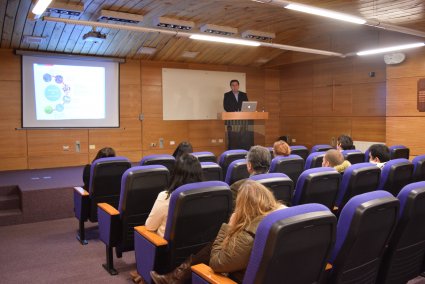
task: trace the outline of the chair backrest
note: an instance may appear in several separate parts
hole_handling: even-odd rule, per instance
[[[148,165],[162,165],[166,167],[169,170],[170,174],[173,172],[176,163],[175,159],[172,155],[164,154],[154,154],[152,155],[148,155],[142,158],[141,162],[140,160],[140,164],[141,166]]]
[[[394,145],[389,147],[390,153],[390,159],[397,159],[402,158],[409,159],[410,149],[403,145]]]
[[[414,166],[413,181],[425,181],[425,155],[421,155],[416,157],[412,160],[412,162]]]
[[[311,153],[318,152],[327,152],[325,151],[332,149],[336,149],[332,146],[327,144],[316,144],[318,145],[314,145],[311,150]]]
[[[262,184],[268,188],[272,191],[276,199],[282,201],[284,204],[289,206],[291,204],[294,187],[294,182],[286,175],[282,173],[268,173],[266,174],[260,174],[251,176],[250,179],[254,180]]]
[[[228,166],[234,161],[236,160],[245,158],[248,152],[248,151],[241,149],[237,149],[235,150],[229,150],[222,153],[219,158],[219,163],[218,163],[222,169],[223,173],[223,176],[226,176]]]
[[[374,191],[355,196],[351,199],[342,210],[338,221],[336,242],[329,261],[333,266],[331,273],[331,283],[376,283],[379,268],[385,247],[396,225],[399,206],[399,201],[387,191]]]
[[[249,177],[249,173],[247,169],[247,164],[246,159],[239,159],[234,161],[228,166],[226,174],[225,181],[227,184],[231,185],[235,182]]]
[[[202,152],[196,152],[190,153],[194,156],[197,157],[200,162],[211,162],[216,163],[217,161],[217,159],[215,155],[211,152],[204,151]]]
[[[358,163],[347,168],[343,175],[341,184],[339,189],[338,194],[337,200],[335,205],[341,210],[346,203],[354,196],[368,192],[374,191],[378,188],[381,174],[381,170],[374,164],[370,163]]]
[[[385,252],[380,272],[379,283],[406,283],[417,276],[422,272],[421,268],[425,253],[425,182],[421,182],[411,183],[403,188],[398,195],[400,202],[400,208],[397,225],[393,235]]]
[[[401,158],[402,159],[397,159],[391,160],[386,163],[382,169],[381,178],[378,190],[385,190],[391,193],[396,196],[403,187],[411,182],[412,177],[413,173],[413,164],[409,160]]]
[[[121,223],[121,242],[119,249],[122,251],[132,250],[134,246],[134,226],[144,225],[147,218],[154,204],[159,193],[168,187],[170,176],[168,169],[164,166],[160,165],[151,165],[149,166],[138,166],[128,169],[122,176],[120,197],[118,209],[120,213]]]
[[[284,157],[286,156],[279,156],[274,158],[271,163],[270,170],[271,173],[283,173],[287,175],[295,182],[297,181],[300,174],[304,171],[304,167],[305,163],[304,159],[297,155],[292,155],[291,153],[291,155]]]
[[[265,147],[269,150],[271,157],[272,159],[274,156],[274,148],[272,147]]]
[[[345,159],[349,161],[352,165],[359,163],[363,163],[364,161],[364,153],[359,150],[343,150],[342,153]]]
[[[313,168],[322,167],[323,157],[325,156],[325,152],[312,152],[307,158],[304,168],[304,170],[310,169]]]
[[[223,181],[223,175],[221,167],[216,163],[214,162],[201,162],[201,166],[203,174],[203,181]]]
[[[91,222],[97,222],[97,204],[104,202],[108,203],[116,208],[118,207],[119,197],[120,193],[121,179],[124,172],[131,167],[130,161],[124,157],[110,157],[108,158],[101,158],[96,160],[91,164],[90,171],[89,196],[90,198],[90,209],[89,218]]]
[[[291,150],[291,154],[298,155],[304,159],[305,161],[310,153],[307,147],[300,145],[293,145],[295,146],[290,146]]]
[[[244,284],[265,283],[270,284],[291,283],[318,283],[326,264],[326,260],[330,252],[335,240],[336,222],[336,218],[325,206],[318,204],[307,204],[279,210],[271,213],[262,220],[257,230],[251,254],[243,281]]]
[[[336,200],[341,178],[341,174],[331,167],[324,167],[320,168],[316,168],[307,170],[302,173],[299,178],[296,185],[294,196],[292,201],[292,205],[296,205],[310,203],[317,203],[322,204],[332,210]]]
[[[197,252],[208,243],[214,240],[222,224],[227,222],[232,211],[232,195],[229,187],[226,183],[219,181],[209,181],[183,185],[172,192],[170,199],[167,221],[164,237],[168,242],[168,264],[171,269],[185,260],[189,255]]]
[[[369,148],[365,151],[364,156],[364,162],[370,162],[370,155],[369,157],[370,152]]]

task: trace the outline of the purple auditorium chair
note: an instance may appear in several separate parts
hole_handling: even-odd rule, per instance
[[[201,166],[203,174],[203,181],[223,181],[223,176],[221,167],[216,163],[214,162],[201,162]]]
[[[311,150],[311,153],[318,152],[327,152],[325,151],[332,149],[336,149],[332,146],[327,144],[316,144],[318,145],[314,145]]]
[[[269,150],[272,160],[274,157],[274,151],[273,147],[265,147]]]
[[[272,191],[276,199],[282,201],[284,204],[289,206],[291,204],[294,187],[294,182],[286,175],[282,173],[267,173],[265,174],[260,174],[251,176],[250,179],[258,182],[262,184],[268,188]]]
[[[403,188],[398,195],[400,202],[400,211],[398,215],[398,222],[394,232],[386,249],[380,271],[378,283],[397,284],[403,284],[416,277],[422,272],[421,268],[425,253],[425,182],[421,182],[411,183]]]
[[[384,190],[389,192],[396,196],[403,187],[411,182],[413,173],[413,165],[410,161],[406,159],[400,158],[401,159],[396,159],[386,162],[384,166],[381,170],[382,170],[381,176],[380,183],[377,190]]]
[[[397,159],[402,158],[409,159],[410,149],[403,145],[394,145],[389,147],[390,153],[390,159]]]
[[[347,168],[343,174],[342,181],[339,188],[338,195],[335,205],[338,209],[340,212],[347,202],[354,196],[368,192],[374,191],[378,188],[381,174],[381,170],[375,165],[371,163],[358,163]]]
[[[124,172],[131,167],[130,161],[124,157],[110,157],[98,159],[91,164],[90,173],[89,192],[77,187],[74,191],[74,208],[75,216],[79,221],[79,229],[77,237],[80,243],[84,245],[86,244],[84,223],[88,220],[94,223],[98,221],[97,210],[97,204],[105,202],[117,208],[120,194],[121,179]]]
[[[365,151],[364,156],[364,162],[370,162],[370,155],[369,157],[370,152],[369,148]]]
[[[332,211],[336,200],[341,178],[341,174],[331,167],[322,167],[306,170],[301,174],[296,184],[292,205],[297,205],[309,203],[316,203],[323,204]]]
[[[112,275],[116,275],[117,271],[114,269],[113,258],[113,249],[115,246],[117,257],[122,257],[122,252],[134,250],[134,227],[144,225],[147,218],[154,204],[159,193],[168,187],[170,176],[168,169],[164,166],[160,165],[151,165],[149,166],[139,166],[128,169],[122,176],[120,197],[118,207],[114,207],[107,203],[98,203],[98,210],[99,236],[106,246],[106,263],[102,266]]]
[[[306,160],[309,154],[309,151],[307,147],[300,145],[293,145],[295,146],[290,146],[291,152],[291,154],[295,155],[299,155],[301,157],[305,160]]]
[[[217,159],[215,155],[211,152],[208,152],[204,151],[202,152],[196,152],[190,153],[194,156],[197,157],[200,162],[211,162],[216,163],[217,161]]]
[[[204,246],[214,240],[222,224],[228,222],[232,209],[232,195],[229,187],[226,183],[219,181],[209,181],[187,184],[179,187],[171,194],[164,238],[162,238],[155,233],[147,231],[144,226],[135,227],[135,251],[137,271],[146,283],[152,283],[150,275],[150,271],[154,270],[161,274],[167,273],[182,263],[186,258],[202,249]]]
[[[257,230],[252,250],[245,275],[242,284],[249,284],[261,283],[268,284],[281,284],[318,283],[325,269],[327,259],[335,241],[336,223],[336,218],[325,206],[318,204],[305,204],[275,211],[266,216],[261,222]],[[192,266],[192,283],[196,284],[211,283],[237,283],[226,279],[228,281],[213,281],[218,277],[225,278],[214,273],[203,273],[203,271],[212,271],[209,267],[204,264]]]
[[[397,218],[399,207],[399,201],[387,191],[374,191],[355,196],[351,199],[342,210],[337,225],[337,231],[336,242],[331,254],[329,261],[332,266],[326,283],[377,283],[376,280],[384,251],[397,222]]]
[[[340,153],[342,153],[345,159],[346,160],[347,160],[353,165],[359,163],[363,163],[364,161],[364,153],[359,150],[344,150]]]
[[[149,155],[142,158],[140,162],[140,166],[151,165],[162,165],[166,167],[170,173],[171,175],[173,171],[175,166],[175,159],[172,155],[164,154],[152,154],[154,155]]]
[[[225,182],[229,185],[231,185],[235,182],[249,177],[249,174],[247,168],[247,163],[246,159],[239,159],[230,163],[230,164],[227,169],[225,180]]]
[[[322,167],[323,157],[325,156],[325,152],[314,152],[310,154],[309,154],[305,163],[304,170],[315,168]]]
[[[413,181],[425,181],[425,155],[421,155],[416,157],[412,160],[413,166],[414,164]]]
[[[288,156],[279,156],[274,158],[271,163],[270,170],[271,173],[282,173],[288,175],[295,183],[300,175],[304,170],[305,160],[299,156],[297,155],[292,154]]]
[[[228,165],[229,167],[230,163],[236,160],[245,158],[248,152],[248,151],[242,149],[239,149],[235,150],[228,150],[224,152],[220,155],[218,164],[219,164],[222,169],[223,173],[223,176],[226,176]]]

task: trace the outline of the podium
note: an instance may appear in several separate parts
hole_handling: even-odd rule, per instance
[[[226,145],[228,150],[235,149],[244,149],[249,150],[251,146],[258,144],[263,146],[265,142],[265,132],[264,121],[268,119],[270,113],[266,112],[222,112],[217,115],[218,119],[225,121]]]

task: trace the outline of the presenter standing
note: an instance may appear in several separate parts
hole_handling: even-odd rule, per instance
[[[252,131],[247,131],[248,126],[250,125],[249,121],[235,120],[227,120],[225,123],[226,127],[227,141],[227,150],[236,149],[244,149],[248,150],[253,144],[253,138]],[[223,105],[225,112],[237,112],[241,111],[242,103],[244,101],[249,101],[246,93],[239,91],[239,81],[233,78],[230,82],[231,91],[224,93]]]
[[[242,103],[244,101],[248,101],[248,98],[246,93],[239,91],[239,81],[235,79],[234,79],[230,81],[230,83],[231,91],[225,93],[224,95],[223,106],[225,111],[228,112],[236,112],[241,111]]]

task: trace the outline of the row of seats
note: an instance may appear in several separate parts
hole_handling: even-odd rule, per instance
[[[84,219],[95,219],[93,214],[97,208],[99,219],[99,227],[100,239],[106,244],[107,252],[105,268],[112,274],[116,273],[113,264],[112,248],[115,247],[117,256],[121,257],[122,252],[133,249],[133,227],[144,224],[147,217],[158,193],[164,189],[168,183],[169,171],[164,166],[156,165],[129,168],[128,160],[119,156],[118,158],[104,158],[94,162],[91,171],[90,193],[86,193],[76,190],[74,194],[76,195],[75,204],[86,204],[91,206],[76,208],[76,216]],[[221,209],[227,213],[210,213],[208,207],[213,196],[203,189],[205,205],[201,201],[196,201],[195,195],[182,194],[192,203],[183,203],[174,207],[170,206],[169,216],[174,216],[172,212],[181,212],[189,210],[185,213],[181,213],[185,216],[197,208],[202,208],[206,212],[193,214],[205,222],[202,230],[204,238],[214,238],[217,232],[208,220],[216,219],[216,215],[221,217],[219,224],[226,222],[231,210],[231,202],[227,194],[228,184],[218,182],[206,182],[198,184],[186,185],[191,190],[207,187],[218,187],[224,190],[220,201]],[[192,242],[199,240],[199,236],[187,233],[193,228],[196,220],[178,222],[175,218],[168,221],[165,239],[168,244],[180,243],[184,246],[177,250],[183,254],[195,248]],[[114,183],[109,179],[107,183],[101,182],[109,175],[119,176],[122,169],[126,169],[120,180],[121,184],[121,190],[118,194],[118,204],[110,202],[114,196],[100,197],[96,189],[105,189]],[[273,184],[278,184],[278,179],[282,177],[286,179],[288,189],[281,192],[292,193],[293,184],[292,180],[282,174],[275,174],[253,176],[253,178],[269,186],[273,190]],[[138,260],[138,271],[141,264],[139,274],[145,268],[144,277],[151,277],[147,274],[153,266],[146,266],[146,255],[152,255],[152,251],[148,252],[144,251],[140,253],[136,252],[136,256]],[[172,226],[183,226],[181,230],[185,236],[171,242],[167,241],[167,237],[172,238],[176,233]],[[156,235],[139,228],[136,237],[140,234],[148,235],[153,239]],[[183,255],[175,259],[175,264],[184,259]],[[191,206],[187,204],[200,204],[204,206]],[[279,199],[286,200],[285,195]],[[98,201],[102,203],[96,208]],[[157,264],[158,259],[151,264]],[[211,228],[210,232],[205,228]],[[340,178],[340,174],[335,174]],[[316,171],[321,169],[312,169]],[[175,192],[183,192],[183,190]]]
[[[402,284],[419,275],[424,268],[425,236],[425,181],[406,185],[397,198],[385,191],[376,191],[362,194],[352,198],[342,212],[338,220],[326,207],[318,204],[305,204],[277,211],[267,216],[259,225],[243,283],[387,283]],[[192,283],[235,283],[222,281],[223,277],[216,274],[203,264],[192,267]]]

